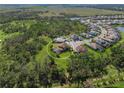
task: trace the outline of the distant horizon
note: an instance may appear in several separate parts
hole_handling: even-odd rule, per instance
[[[95,7],[100,6],[105,8],[106,5],[106,9],[108,7],[124,7],[123,4],[0,4],[0,9],[11,9],[20,8],[24,8],[36,6],[55,6],[68,7]]]

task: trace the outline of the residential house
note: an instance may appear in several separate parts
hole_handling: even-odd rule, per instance
[[[88,46],[95,50],[103,51],[105,49],[103,47],[96,43],[91,43],[86,45],[88,45]]]
[[[67,40],[63,37],[57,37],[59,38],[55,38],[53,41],[57,43],[62,43],[66,41]]]
[[[79,45],[76,47],[76,51],[74,52],[83,53],[87,51],[85,47],[81,45]]]

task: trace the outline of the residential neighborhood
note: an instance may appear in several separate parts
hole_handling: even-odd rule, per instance
[[[67,50],[68,49],[70,49],[75,52],[82,53],[86,52],[87,50],[85,46],[87,46],[94,50],[102,51],[111,46],[115,43],[121,38],[119,33],[116,29],[111,26],[114,24],[123,24],[124,22],[124,15],[117,15],[113,16],[95,16],[80,18],[82,17],[77,18],[79,17],[74,18],[70,18],[71,21],[79,21],[83,24],[87,25],[87,30],[86,32],[82,32],[82,33],[78,35],[76,34],[72,34],[68,36],[65,37],[65,36],[58,37],[53,40],[53,45],[54,43],[58,44],[58,47],[53,47],[53,52],[57,53],[58,54],[59,54]]]

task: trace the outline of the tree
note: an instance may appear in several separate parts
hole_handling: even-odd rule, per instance
[[[69,79],[71,79],[70,82],[73,83],[77,84],[78,88],[80,85],[80,84],[84,84],[83,83],[87,78],[92,77],[92,73],[89,63],[90,65],[91,60],[89,56],[87,55],[81,54],[77,54],[79,55],[73,56],[72,55],[71,60],[68,67]]]
[[[116,66],[119,70],[124,68],[124,45],[122,44],[121,44],[117,46],[112,48],[111,51],[112,51],[111,55],[113,62],[112,62],[114,66]]]

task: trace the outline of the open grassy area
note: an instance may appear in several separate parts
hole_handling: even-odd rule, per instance
[[[48,55],[47,50],[47,45],[43,47],[41,51],[39,51],[37,55],[36,54],[35,58],[37,62],[41,62],[45,60],[45,59]],[[45,41],[49,42],[52,40],[50,38],[44,36],[44,38],[43,36],[44,40],[47,40]]]
[[[60,57],[65,58],[70,56],[71,52],[70,51],[66,51],[66,52],[60,54]]]
[[[124,14],[123,12],[115,11],[101,9],[89,8],[78,8],[80,7],[72,8],[58,8],[54,7],[50,8],[52,7],[42,8],[41,6],[41,9],[44,9],[49,11],[40,15],[43,16],[61,16],[62,14],[71,15],[86,16],[101,15],[107,15],[120,14]],[[38,8],[39,10],[39,7]]]
[[[36,58],[35,57],[36,61],[42,63],[48,55],[47,50],[46,52],[47,48],[45,45],[41,51],[39,51],[39,53],[35,56]]]
[[[47,6],[31,6],[33,7],[29,7],[29,9],[45,9],[49,7]],[[27,7],[27,9],[28,9],[28,8]]]

